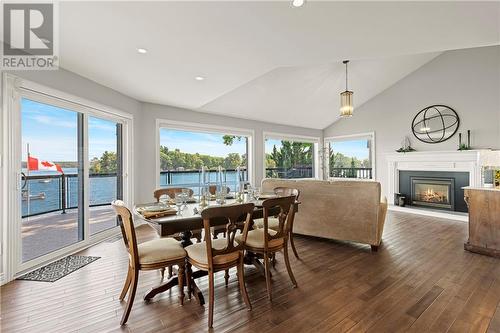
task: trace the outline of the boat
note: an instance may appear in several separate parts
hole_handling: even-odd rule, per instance
[[[47,197],[46,196],[44,192],[41,192],[37,194],[30,194],[29,196],[29,200],[43,200]],[[27,202],[28,198],[27,192],[22,192],[22,200]]]

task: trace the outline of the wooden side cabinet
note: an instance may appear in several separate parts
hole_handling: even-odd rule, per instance
[[[469,251],[500,258],[500,189],[466,187],[464,190],[465,200],[469,208],[469,236],[468,241],[464,244],[464,248]]]

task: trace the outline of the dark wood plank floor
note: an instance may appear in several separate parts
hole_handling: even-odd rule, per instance
[[[280,255],[273,276],[274,299],[272,304],[267,301],[264,278],[252,268],[246,267],[247,288],[254,307],[252,311],[247,311],[238,291],[236,275],[232,271],[229,287],[224,287],[223,273],[217,276],[214,332],[363,332],[500,332],[500,260],[463,251],[463,243],[466,238],[467,225],[462,222],[389,212],[382,247],[373,255],[366,246],[302,237],[296,237],[297,248],[302,257],[301,262],[292,258],[292,266],[300,288],[293,289]],[[54,283],[15,281],[1,288],[1,332],[119,332],[193,332],[206,331],[207,311],[193,300],[180,307],[175,290],[158,297],[148,304],[142,301],[141,296],[159,280],[159,272],[141,272],[137,299],[126,327],[119,327],[123,305],[117,299],[126,274],[127,256],[121,241],[105,242],[86,250],[83,254],[103,256],[99,260]],[[148,226],[140,226],[139,234],[142,241],[156,236]],[[207,280],[201,279],[199,285],[204,292],[208,289]]]

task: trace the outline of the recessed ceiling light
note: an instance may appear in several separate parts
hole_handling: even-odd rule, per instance
[[[195,80],[200,81],[206,80],[205,79],[205,77],[201,76],[197,76],[196,75]]]
[[[148,51],[144,48],[137,48],[137,52],[141,54],[146,54]]]
[[[292,6],[295,7],[300,7],[304,5],[305,4],[305,0],[292,0]]]

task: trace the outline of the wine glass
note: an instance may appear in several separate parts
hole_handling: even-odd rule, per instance
[[[183,206],[184,202],[184,197],[183,193],[175,193],[175,203],[177,207],[177,214],[181,215],[181,207]]]
[[[254,198],[257,200],[259,200],[261,194],[261,190],[260,187],[255,187],[253,193]]]
[[[182,193],[184,200],[183,204],[187,207],[187,203],[189,196],[190,192],[189,189],[185,188],[182,189]]]

